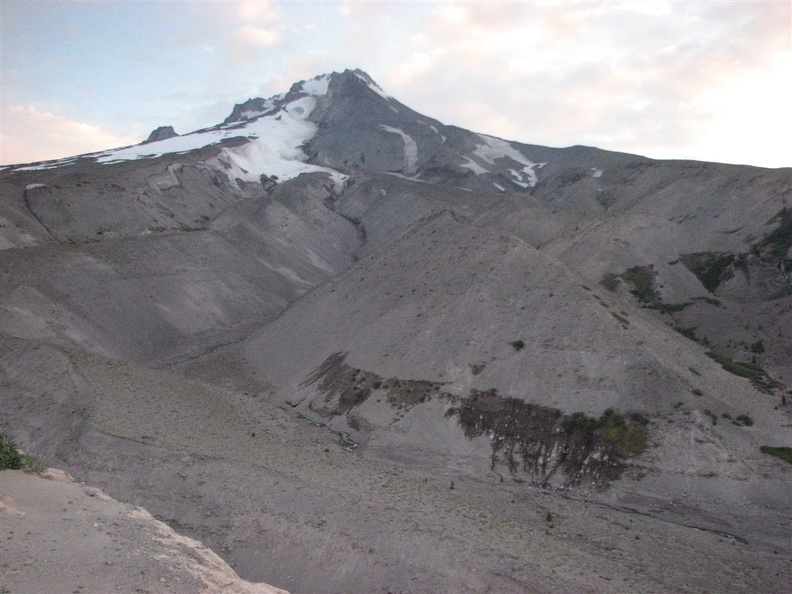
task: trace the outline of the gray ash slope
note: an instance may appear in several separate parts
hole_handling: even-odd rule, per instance
[[[419,590],[481,591],[491,582],[504,591],[524,591],[527,577],[495,560],[505,551],[523,567],[545,537],[548,557],[532,569],[539,591],[605,590],[588,561],[619,540],[625,509],[647,514],[644,529],[693,544],[692,529],[659,530],[688,526],[739,536],[740,552],[713,546],[688,560],[700,566],[701,587],[750,592],[759,578],[765,591],[780,591],[789,571],[771,552],[789,546],[777,517],[789,515],[789,465],[760,451],[760,446],[792,446],[789,387],[792,383],[792,170],[684,161],[661,161],[585,147],[547,148],[476,134],[418,114],[389,96],[362,71],[346,71],[296,83],[286,94],[239,103],[222,124],[186,135],[157,134],[141,145],[49,162],[0,169],[0,315],[3,403],[0,421],[20,442],[119,497],[131,498],[246,568],[242,576],[298,591],[359,588],[361,575],[377,590],[417,582]],[[573,499],[552,499],[570,531],[557,536],[543,526],[499,550],[487,528],[478,527],[470,553],[481,559],[454,576],[434,552],[448,538],[455,544],[480,509],[494,531],[501,521],[531,522],[521,515],[555,487]],[[631,547],[631,561],[608,556],[623,590],[694,591],[674,550],[645,539]],[[319,472],[328,453],[314,445],[335,438],[299,421],[301,413],[360,443],[355,452],[328,462],[334,474],[349,472],[345,486]],[[376,527],[401,490],[416,498],[396,507],[428,529],[419,544],[392,520],[393,541],[384,544]],[[550,564],[571,546],[582,568],[557,582]],[[225,461],[224,477],[241,486],[233,498],[206,479],[219,463]],[[460,513],[455,498],[466,483],[471,497],[488,493],[506,506],[477,499]],[[274,498],[264,514],[244,488],[255,484]],[[369,506],[353,507],[354,487],[382,490]],[[158,460],[157,481],[144,480],[147,455]],[[266,442],[270,458],[249,451],[251,435]],[[604,522],[580,515],[590,503],[602,506]],[[392,486],[375,478],[396,468],[403,476]],[[278,476],[297,497],[279,497]],[[648,574],[638,578],[630,563],[647,564]],[[458,487],[450,494],[435,489],[453,479]],[[744,567],[714,575],[737,558]],[[316,507],[325,509],[316,520],[301,520]],[[382,564],[372,567],[367,550],[377,551]],[[278,541],[269,546],[248,524]],[[532,502],[516,513],[508,501]],[[216,396],[190,400],[196,389]],[[278,446],[279,437],[305,457]],[[294,560],[312,558],[310,570]]]

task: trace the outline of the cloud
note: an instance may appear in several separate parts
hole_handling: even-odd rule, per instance
[[[662,156],[688,157],[707,144],[701,137],[723,138],[716,128],[741,111],[744,121],[750,108],[740,87],[757,85],[773,96],[788,96],[789,77],[774,66],[778,55],[790,52],[790,7],[788,3],[734,4],[652,2],[598,3],[491,3],[437,4],[404,41],[400,58],[385,68],[381,82],[385,89],[416,109],[447,122],[513,139],[558,146],[584,143],[619,150]],[[389,25],[366,10],[348,10],[368,39],[379,37],[386,44]],[[777,147],[786,142],[778,129],[762,132],[741,124],[742,138],[733,137],[732,142],[756,142]],[[756,103],[771,109],[776,120],[790,121],[779,100]],[[742,108],[732,106],[739,96]]]
[[[2,133],[0,133],[0,164],[20,163],[47,160],[124,146],[140,142],[141,139],[117,133],[83,122],[72,120],[63,116],[43,111],[32,105],[14,105],[2,111]]]

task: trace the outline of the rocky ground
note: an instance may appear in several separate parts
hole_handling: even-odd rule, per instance
[[[62,471],[48,469],[41,476],[17,470],[3,470],[0,475],[0,591],[9,594],[67,592],[78,594],[140,593],[185,594],[288,594],[282,590],[266,585],[244,581],[217,555],[197,541],[179,534],[140,508],[114,500],[98,489],[79,483]]]

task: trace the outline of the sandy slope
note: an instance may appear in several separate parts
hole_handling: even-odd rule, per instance
[[[82,485],[61,471],[50,469],[41,477],[20,471],[5,470],[0,473],[0,559],[2,563],[0,590],[10,593],[74,592],[79,593],[141,592],[177,594],[287,594],[282,590],[241,580],[223,560],[196,540],[180,535],[142,509],[116,501],[98,489]]]

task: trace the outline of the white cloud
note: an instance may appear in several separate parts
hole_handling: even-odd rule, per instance
[[[653,156],[709,159],[724,158],[725,151],[712,152],[728,138],[731,145],[750,143],[773,146],[764,153],[777,153],[788,141],[789,112],[777,97],[789,98],[789,73],[767,67],[780,55],[790,53],[789,4],[744,4],[657,2],[613,3],[475,3],[439,4],[404,43],[402,57],[386,69],[382,82],[386,90],[414,108],[448,123],[527,142],[560,146],[582,143]],[[364,11],[350,11],[350,18],[367,19],[359,24],[368,37],[388,38],[383,22]],[[747,152],[743,146],[744,162],[760,158],[760,150]],[[751,105],[760,106],[763,113],[750,116]],[[771,164],[764,154],[761,163]],[[775,120],[776,126],[762,124]]]
[[[22,163],[53,159],[138,143],[141,139],[117,133],[83,122],[72,120],[66,117],[41,110],[31,105],[14,105],[2,111],[2,131],[0,135],[0,164]]]
[[[232,45],[241,49],[248,47],[268,47],[274,45],[280,41],[281,35],[279,32],[272,29],[253,25],[245,25],[236,30],[231,37],[231,41]]]

